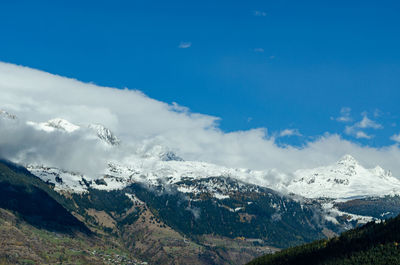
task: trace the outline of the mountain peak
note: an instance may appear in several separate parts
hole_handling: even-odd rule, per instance
[[[75,131],[79,129],[80,127],[74,124],[73,124],[66,120],[60,118],[57,118],[49,120],[47,122],[43,122],[39,123],[31,121],[29,121],[25,122],[29,125],[34,127],[35,129],[44,131],[49,132],[53,132],[57,130],[64,132],[70,133]]]
[[[97,135],[100,139],[113,146],[119,145],[120,143],[120,139],[114,135],[112,131],[100,124],[90,124],[88,127],[96,132]]]
[[[54,118],[56,119],[52,119],[46,122],[44,125],[50,127],[63,130],[67,132],[72,132],[80,128],[76,125],[69,122],[69,121],[59,118]]]
[[[288,184],[287,189],[291,192],[302,195],[309,198],[348,198],[358,196],[379,196],[400,194],[400,180],[392,176],[391,172],[385,170],[379,166],[371,169],[366,168],[359,164],[355,158],[350,155],[345,155],[335,164],[327,166],[310,169],[303,169],[295,172],[295,179]]]
[[[338,161],[337,162],[338,165],[357,165],[358,163],[358,161],[352,156],[348,154],[345,155]]]

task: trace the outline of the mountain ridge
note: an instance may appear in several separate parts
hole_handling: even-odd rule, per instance
[[[36,173],[43,176],[73,172],[64,183],[75,182],[69,187],[63,187],[53,180],[54,184],[60,189],[67,188],[71,190],[75,188],[80,191],[85,190],[86,184],[81,185],[83,178],[89,181],[95,181],[108,184],[96,187],[102,189],[122,188],[133,181],[157,181],[163,179],[168,183],[180,181],[184,177],[200,178],[218,176],[225,176],[232,177],[245,182],[275,189],[283,193],[292,193],[313,199],[322,198],[341,199],[373,196],[400,195],[400,181],[389,172],[378,166],[371,169],[366,169],[352,156],[348,154],[339,159],[336,163],[326,166],[308,169],[300,169],[294,172],[292,180],[275,184],[270,181],[269,177],[272,171],[229,168],[199,161],[186,161],[174,152],[160,145],[155,145],[151,147],[136,146],[131,155],[119,155],[117,160],[109,160],[106,170],[93,176],[88,176],[77,172],[72,168],[59,168],[60,173],[54,172],[58,170],[54,166],[51,172],[40,171],[40,165],[26,165]],[[126,148],[127,143],[122,143],[120,139],[109,129],[100,124],[76,125],[64,119],[56,118],[43,123],[27,122],[35,129],[50,132],[59,130],[68,134],[87,128],[93,132],[97,139],[103,142],[106,146]],[[119,152],[118,148],[107,150],[111,153]],[[48,166],[43,164],[43,168],[51,168]],[[7,117],[14,115],[7,113]],[[283,174],[279,172],[273,172],[277,174]],[[82,175],[78,179],[76,175]]]

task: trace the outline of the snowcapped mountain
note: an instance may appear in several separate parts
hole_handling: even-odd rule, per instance
[[[80,127],[69,122],[69,121],[62,119],[58,118],[57,118],[41,123],[37,123],[30,121],[27,122],[28,125],[30,125],[39,130],[42,130],[48,132],[52,132],[57,130],[62,131],[69,133],[73,132],[79,129]]]
[[[272,171],[261,171],[237,168],[229,168],[209,163],[197,161],[186,161],[165,146],[149,142],[132,146],[128,143],[124,143],[107,128],[99,124],[77,125],[63,119],[57,118],[42,123],[26,122],[35,129],[49,133],[50,140],[53,132],[61,132],[58,137],[71,134],[80,134],[85,138],[98,140],[101,146],[110,157],[106,159],[105,164],[99,166],[104,169],[94,174],[85,174],[73,168],[59,168],[40,163],[26,165],[29,171],[54,187],[58,191],[78,194],[87,193],[91,189],[106,191],[121,191],[134,184],[139,184],[158,189],[173,190],[194,198],[200,197],[204,194],[218,200],[224,200],[233,198],[239,194],[249,193],[258,194],[265,188],[273,189],[283,194],[295,194],[315,201],[322,209],[326,220],[333,222],[342,216],[350,216],[350,220],[357,220],[363,222],[372,220],[372,216],[380,216],[383,212],[362,211],[350,203],[342,204],[358,198],[367,198],[400,195],[400,181],[379,166],[367,170],[350,155],[346,155],[336,163],[325,167],[298,170],[292,175],[296,176],[291,181],[284,183],[272,184],[269,180]],[[386,210],[394,216],[397,203],[388,202],[385,198],[379,205],[387,205]],[[3,111],[0,115],[10,120],[13,115]],[[274,175],[281,174],[283,180],[285,174],[273,171]],[[367,203],[376,205],[376,201]]]
[[[311,169],[298,170],[294,173],[296,177],[285,187],[291,192],[309,198],[329,198],[340,199],[361,197],[370,196],[400,195],[400,180],[392,176],[390,172],[385,170],[378,166],[371,169],[367,169],[362,166],[351,155],[346,155],[333,165]]]
[[[105,171],[92,175],[86,175],[73,169],[58,168],[40,164],[30,164],[26,167],[35,175],[39,176],[43,180],[54,185],[56,190],[62,191],[63,190],[75,193],[79,193],[84,192],[91,188],[102,190],[121,190],[133,183],[145,183],[149,185],[174,185],[183,193],[193,192],[197,193],[207,191],[213,191],[212,194],[220,198],[228,198],[230,191],[226,189],[222,194],[219,189],[215,187],[208,189],[204,184],[200,190],[199,185],[189,188],[187,180],[198,180],[215,177],[235,179],[244,183],[251,181],[253,182],[266,183],[267,181],[268,172],[236,168],[229,168],[209,163],[197,161],[185,161],[174,152],[163,146],[157,144],[153,145],[144,144],[141,146],[137,146],[127,154],[119,155],[117,160],[111,158],[105,167]],[[99,124],[90,124],[86,126],[82,125],[80,126],[73,124],[66,120],[58,118],[41,123],[29,121],[27,124],[38,130],[49,132],[59,131],[67,134],[81,132],[88,135],[89,138],[93,138],[93,136],[110,146],[119,146],[121,142],[110,130]],[[119,149],[106,150],[112,153],[118,153]]]
[[[98,137],[100,139],[113,146],[119,145],[120,144],[120,140],[114,135],[112,131],[100,124],[91,124],[87,126],[89,127],[89,128],[94,130]]]
[[[138,148],[137,147],[136,153],[145,159],[155,159],[163,161],[185,161],[175,153],[164,146],[157,144],[149,146],[147,144],[143,144],[143,145]]]
[[[269,172],[225,167],[198,161],[185,161],[173,152],[163,146],[157,145],[148,146],[144,145],[134,150],[129,155],[118,159],[109,161],[105,170],[96,175],[89,176],[76,172],[72,169],[61,169],[40,165],[29,165],[28,169],[33,173],[39,176],[44,180],[53,183],[58,190],[68,190],[74,192],[83,192],[90,187],[105,190],[122,189],[131,184],[137,182],[155,185],[162,183],[170,185],[176,185],[183,192],[194,192],[195,187],[190,187],[180,184],[184,180],[199,180],[214,177],[232,178],[245,183],[249,183],[275,189],[283,193],[291,193],[309,198],[349,199],[359,197],[369,197],[391,195],[400,195],[400,181],[389,172],[378,166],[368,170],[361,165],[351,155],[346,155],[333,165],[311,169],[302,169],[294,172],[294,178],[286,184],[282,183],[272,186],[268,179]],[[28,124],[39,130],[50,132],[57,130],[67,133],[72,133],[83,130],[109,146],[117,146],[122,143],[110,130],[99,124],[91,124],[83,126],[79,126],[62,119],[57,118],[42,123],[28,122]],[[229,192],[223,193],[214,192],[215,196],[228,196]],[[8,117],[13,116],[3,111],[2,113]]]
[[[78,173],[61,169],[55,167],[51,167],[35,165],[28,165],[27,168],[33,175],[35,175],[47,183],[53,184],[56,191],[65,191],[73,193],[81,193],[87,191],[88,186],[84,184],[86,180],[83,174]]]
[[[28,121],[27,124],[33,127],[38,130],[49,132],[59,131],[67,133],[72,133],[79,130],[89,129],[89,133],[90,132],[94,133],[98,139],[107,144],[113,146],[120,145],[120,140],[114,135],[112,131],[100,124],[90,124],[86,126],[79,126],[72,123],[64,119],[59,118],[55,118],[50,120],[46,122],[39,123],[31,121]]]
[[[39,165],[28,165],[28,170],[35,175],[39,176],[43,180],[54,184],[57,190],[66,190],[75,193],[79,193],[87,191],[89,187],[101,190],[120,190],[133,183],[143,183],[147,185],[157,186],[162,185],[174,185],[180,192],[197,194],[206,192],[217,198],[229,198],[230,193],[249,189],[256,190],[257,185],[245,184],[242,180],[250,179],[254,177],[260,178],[264,172],[239,169],[226,168],[208,163],[195,161],[171,160],[164,161],[154,157],[145,159],[134,157],[129,157],[128,163],[124,164],[116,161],[108,163],[107,167],[103,174],[95,176],[88,176],[75,172]],[[217,181],[211,181],[210,178],[231,179],[230,183],[235,181],[236,185],[230,185],[227,189],[226,181],[221,182]]]
[[[273,187],[268,182],[268,172],[234,168],[229,168],[199,161],[186,161],[164,147],[159,145],[154,145],[149,148],[141,147],[132,154],[119,160],[110,160],[103,172],[96,175],[87,175],[74,171],[39,165],[31,165],[27,167],[29,171],[54,187],[56,191],[77,194],[89,193],[91,189],[103,191],[123,191],[132,185],[141,184],[152,190],[184,194],[196,201],[205,196],[221,201],[228,200],[247,194],[254,196],[264,196],[266,187],[285,194],[291,193],[305,197],[306,201],[295,196],[290,199],[298,200],[302,206],[311,205],[317,208],[325,222],[332,223],[336,226],[350,228],[357,224],[379,219],[381,215],[387,212],[392,216],[396,215],[396,206],[399,202],[389,203],[385,198],[372,202],[382,210],[375,211],[373,205],[367,211],[351,204],[355,198],[369,198],[400,194],[400,181],[395,178],[387,171],[378,166],[372,169],[367,169],[362,166],[350,155],[346,155],[333,165],[311,169],[305,169],[294,172],[295,178],[286,185],[282,183]],[[100,125],[88,127],[95,132],[99,139],[110,145],[119,145],[120,141],[107,129]],[[73,132],[78,129],[69,123],[57,121],[48,123],[65,132]],[[231,207],[223,206],[231,211],[246,209],[242,207]],[[275,202],[270,201],[272,209]],[[250,199],[247,203],[253,203]],[[38,128],[43,130],[43,126]]]

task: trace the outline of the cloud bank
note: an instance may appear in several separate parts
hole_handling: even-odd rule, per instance
[[[89,138],[84,130],[74,133],[64,133],[61,131],[55,131],[51,133],[38,130],[17,119],[13,120],[0,117],[0,157],[9,159],[13,161],[28,164],[42,164],[46,166],[56,166],[61,168],[92,175],[96,174],[105,169],[107,164],[107,160],[110,156],[105,147],[95,138]]]
[[[365,166],[374,166],[378,164],[393,172],[395,176],[400,177],[400,151],[398,145],[376,148],[365,146],[343,139],[339,135],[327,133],[307,143],[302,148],[276,145],[274,134],[269,134],[266,128],[258,128],[250,130],[225,133],[218,126],[219,117],[190,112],[187,108],[175,104],[169,104],[152,99],[137,90],[119,89],[98,86],[24,67],[6,63],[0,63],[0,108],[18,116],[18,121],[10,121],[4,118],[0,123],[0,155],[23,162],[35,161],[78,170],[87,168],[94,172],[102,169],[110,154],[77,132],[67,137],[56,136],[49,142],[46,132],[37,132],[21,121],[43,122],[57,117],[65,119],[77,125],[100,123],[111,129],[123,142],[135,146],[146,146],[150,149],[154,146],[161,145],[169,148],[186,160],[196,160],[209,162],[229,167],[237,167],[261,170],[275,170],[279,172],[290,173],[301,168],[308,168],[325,165],[336,161],[345,154],[350,154],[357,158]],[[378,126],[365,119],[359,123],[359,128],[374,128]]]

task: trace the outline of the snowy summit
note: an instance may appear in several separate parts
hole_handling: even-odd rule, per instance
[[[360,165],[356,159],[350,155],[346,155],[334,164],[324,167],[320,167],[312,169],[298,170],[294,173],[296,177],[291,181],[287,187],[290,192],[310,198],[348,198],[361,196],[372,196],[395,195],[400,194],[400,181],[396,178],[392,176],[391,172],[383,169],[379,166],[371,169],[367,169]]]

